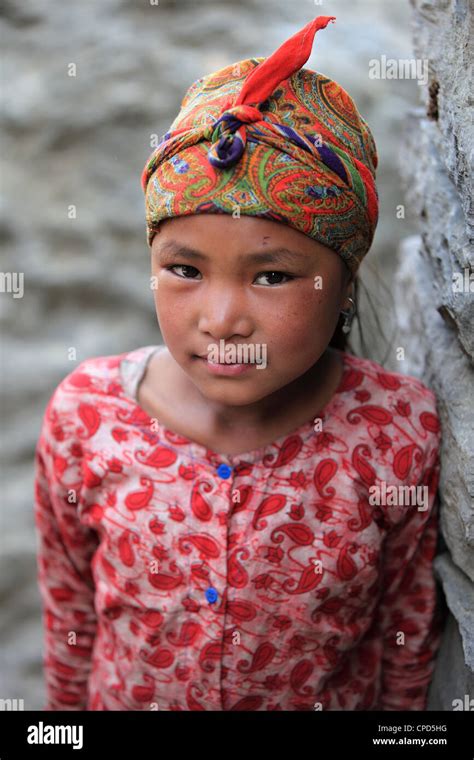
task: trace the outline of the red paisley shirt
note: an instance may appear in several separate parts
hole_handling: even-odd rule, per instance
[[[321,409],[322,430],[313,419],[269,445],[239,455],[225,456],[166,428],[137,405],[136,392],[148,361],[159,346],[148,346],[124,354],[86,359],[60,382],[47,404],[35,456],[35,518],[38,541],[38,580],[44,608],[44,669],[47,692],[46,710],[423,710],[441,633],[432,560],[436,551],[440,428],[434,394],[416,378],[388,371],[374,361],[343,353],[344,375],[334,397]],[[412,485],[411,493],[427,494],[426,503],[386,495]],[[371,485],[387,490],[374,505]]]

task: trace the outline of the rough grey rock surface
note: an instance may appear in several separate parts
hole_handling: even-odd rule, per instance
[[[407,205],[418,221],[419,234],[408,236],[400,246],[394,288],[397,316],[397,342],[407,351],[403,371],[419,376],[436,392],[443,433],[441,453],[440,500],[441,530],[446,550],[435,559],[435,571],[443,590],[450,613],[430,692],[428,709],[453,710],[453,700],[474,696],[474,309],[474,274],[474,218],[473,207],[474,101],[472,88],[474,59],[474,5],[468,0],[449,3],[444,0],[412,0],[412,29],[416,57],[429,59],[429,84],[418,91],[423,105],[410,110],[403,131],[400,154],[400,167]],[[467,284],[458,290],[456,278],[459,273]]]
[[[474,693],[474,674],[466,667],[463,654],[463,648],[458,625],[455,617],[451,615],[448,619],[444,633],[442,645],[437,660],[437,666],[430,686],[427,709],[433,711],[442,711],[453,710],[456,699],[465,702],[465,694],[471,698]]]

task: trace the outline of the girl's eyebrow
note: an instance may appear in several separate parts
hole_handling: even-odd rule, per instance
[[[288,266],[296,264],[295,260],[307,261],[309,256],[300,252],[291,250],[284,247],[279,247],[262,252],[258,252],[238,255],[236,258],[243,263],[257,263],[261,264],[265,263],[280,264]],[[210,258],[196,249],[180,244],[176,241],[170,240],[162,245],[158,250],[158,255],[166,259],[170,259],[178,255],[190,261],[205,261]]]

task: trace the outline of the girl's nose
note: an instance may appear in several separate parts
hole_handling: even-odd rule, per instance
[[[253,322],[241,294],[230,290],[226,287],[207,294],[200,305],[199,310],[199,321],[198,326],[201,332],[205,332],[218,339],[227,339],[231,336],[237,334],[244,337],[251,334]]]

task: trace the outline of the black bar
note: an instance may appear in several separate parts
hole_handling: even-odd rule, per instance
[[[473,760],[473,717],[468,711],[386,712],[303,712],[293,711],[248,712],[144,711],[121,712],[57,711],[0,711],[0,760],[16,760],[25,755],[33,757],[57,757],[94,758],[99,756],[106,760],[132,753],[132,758],[162,757],[164,753],[169,760],[188,751],[219,757],[230,752],[241,754],[243,760],[256,751],[262,751],[262,760],[267,760],[273,752],[291,752],[289,759],[310,758],[337,760],[336,756],[353,757],[355,750],[375,758],[448,758],[458,760]],[[49,743],[50,739],[61,740],[61,735],[71,743]],[[37,741],[42,739],[42,743],[29,743],[28,738]]]

